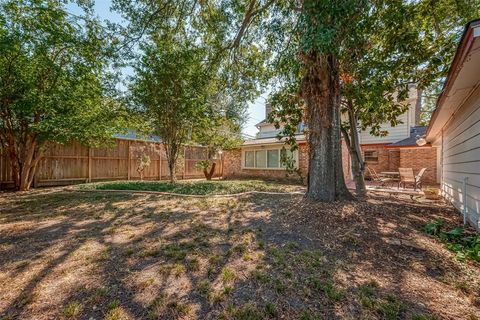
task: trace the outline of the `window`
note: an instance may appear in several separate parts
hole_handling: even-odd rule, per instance
[[[266,152],[265,150],[261,150],[259,151],[255,151],[255,167],[258,168],[265,168],[266,166]]]
[[[292,154],[291,150],[286,150],[282,151],[282,149],[277,148],[275,149],[268,149],[254,150],[244,151],[244,159],[243,168],[257,168],[264,169],[262,168],[275,169],[281,169],[286,167],[281,163],[282,156],[284,155],[283,151],[289,158],[293,158],[295,162],[297,161],[297,155],[296,151]]]
[[[378,161],[378,152],[375,150],[365,150],[364,153],[364,158],[365,162],[372,163],[377,163]]]
[[[254,166],[255,156],[254,151],[245,151],[245,160],[244,167],[251,168],[255,167]]]
[[[293,161],[296,162],[296,153],[291,151],[290,149],[284,149],[282,150],[281,151],[281,157],[286,160],[289,160],[293,158]],[[284,168],[287,166],[283,163],[281,163],[281,167]]]
[[[268,150],[267,153],[267,167],[270,168],[278,168],[279,166],[280,159],[279,158],[279,150],[277,149],[275,150]]]

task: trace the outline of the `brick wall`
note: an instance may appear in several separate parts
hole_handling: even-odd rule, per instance
[[[368,162],[367,165],[378,173],[385,171],[397,171],[399,167],[413,168],[416,175],[422,167],[428,168],[423,178],[425,183],[436,183],[436,172],[437,168],[436,153],[436,149],[431,147],[425,148],[413,147],[415,148],[385,148],[385,145],[363,145],[361,147],[363,152],[367,150],[373,150],[377,151],[378,157],[378,161],[374,162]],[[295,173],[287,177],[285,170],[253,169],[242,169],[241,164],[241,149],[237,149],[224,152],[224,162],[223,176],[226,178],[253,178],[298,180],[298,176]],[[305,183],[308,171],[308,149],[306,143],[299,145],[299,164]],[[347,182],[351,180],[351,166],[350,157],[345,143],[342,143],[342,162],[345,179]]]
[[[295,174],[290,174],[288,177],[285,170],[257,169],[242,169],[242,165],[241,163],[242,159],[241,148],[224,152],[224,165],[223,176],[226,178],[251,178],[274,179],[299,180],[299,177]],[[308,148],[306,142],[299,145],[298,155],[299,163],[299,167],[305,183],[308,172]],[[342,143],[342,161],[345,179],[350,179],[350,158],[345,143]]]
[[[389,156],[388,171],[397,171],[400,166],[400,149],[387,149],[388,151]]]
[[[397,171],[399,167],[413,168],[414,174],[417,174],[421,168],[428,168],[423,178],[426,183],[436,183],[436,171],[437,169],[436,152],[435,148],[430,147],[426,148],[415,147],[409,148],[387,148],[383,145],[361,145],[362,151],[373,150],[377,151],[378,157],[378,161],[374,162],[367,162],[367,166],[374,169],[378,173],[385,171]],[[366,174],[368,175],[368,170]]]
[[[436,179],[437,165],[437,157],[436,148],[430,147],[420,148],[400,148],[400,167],[405,168],[413,168],[414,174],[417,174],[420,170],[422,168],[426,167],[427,169],[422,180],[427,183],[437,183]]]
[[[376,151],[378,156],[378,161],[370,161],[365,164],[369,167],[374,170],[378,173],[384,171],[389,171],[393,170],[394,172],[398,168],[391,168],[390,163],[390,159],[392,155],[395,160],[395,155],[398,163],[399,158],[399,154],[397,155],[390,153],[388,149],[386,149],[384,144],[379,145],[361,145],[362,153],[366,151]],[[368,177],[368,170],[366,174]]]
[[[223,178],[258,178],[267,179],[299,181],[300,178],[295,173],[288,175],[285,170],[259,169],[242,169],[242,165],[241,163],[242,159],[241,148],[224,152],[224,165]],[[306,180],[308,169],[308,152],[306,144],[299,144],[298,157],[300,170],[305,182]]]

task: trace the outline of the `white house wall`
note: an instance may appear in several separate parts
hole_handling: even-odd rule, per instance
[[[480,226],[479,222],[480,204],[480,88],[478,88],[466,102],[453,116],[444,128],[442,134],[434,141],[441,145],[441,153],[443,168],[441,173],[442,177],[442,191],[447,199],[457,208],[463,212],[465,207],[470,222],[478,229]],[[466,193],[464,189],[466,185]]]
[[[380,129],[388,131],[388,136],[380,137],[371,135],[369,130],[363,131],[360,134],[360,143],[365,144],[389,143],[393,143],[404,139],[410,137],[410,121],[409,123],[410,115],[410,110],[398,117],[398,120],[402,122],[393,128],[389,123],[382,124]]]
[[[416,105],[419,97],[417,96],[421,93],[414,87],[416,86],[411,86],[409,90],[409,96],[405,103],[409,105],[408,111],[399,116],[398,119],[400,123],[393,127],[389,123],[385,123],[381,125],[381,130],[388,131],[388,135],[383,137],[374,136],[370,134],[370,129],[365,130],[360,133],[360,143],[365,144],[369,144],[392,143],[408,138],[410,135],[410,128],[416,125],[415,122],[416,116]]]

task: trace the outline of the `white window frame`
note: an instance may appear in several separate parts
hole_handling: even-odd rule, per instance
[[[242,149],[241,158],[241,169],[254,170],[287,170],[284,166],[282,168],[281,159],[281,153],[282,147],[274,146],[260,146],[258,147],[251,147]],[[277,150],[279,158],[278,167],[268,167],[268,150]],[[256,167],[256,151],[264,151],[266,155],[266,167]],[[253,151],[254,153],[254,167],[245,167],[245,154],[248,150],[248,152]],[[299,162],[299,148],[293,152],[296,167],[298,168]]]

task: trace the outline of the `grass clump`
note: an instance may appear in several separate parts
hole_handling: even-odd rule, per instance
[[[345,297],[345,291],[336,287],[334,283],[330,280],[326,281],[322,281],[316,277],[312,277],[309,282],[311,288],[316,291],[321,292],[330,300],[335,301],[340,301],[344,299]]]
[[[78,301],[72,301],[68,303],[63,310],[63,313],[64,317],[69,318],[73,318],[78,317],[81,313],[83,309],[83,304]]]
[[[102,287],[95,290],[95,291],[90,298],[94,303],[97,303],[101,301],[105,298],[108,293],[108,288],[104,287]]]
[[[197,291],[201,294],[205,296],[208,296],[210,293],[212,289],[212,285],[211,285],[210,281],[205,279],[206,280],[200,280],[197,285],[196,288]]]
[[[130,319],[129,315],[127,313],[122,307],[119,306],[109,310],[105,315],[104,320],[126,320]]]
[[[394,320],[399,318],[402,311],[403,307],[401,303],[395,296],[389,295],[384,298],[378,295],[378,284],[372,280],[371,282],[364,284],[359,287],[359,295],[360,303],[363,308],[378,315],[383,319],[390,320]]]
[[[221,271],[221,277],[223,282],[226,283],[230,283],[234,281],[236,277],[235,271],[232,269],[228,267],[224,267]]]
[[[277,317],[278,313],[275,305],[271,303],[267,303],[265,306],[261,306],[251,303],[249,303],[239,307],[235,307],[231,306],[227,308],[227,319],[246,320],[258,320],[273,319]]]
[[[149,319],[176,319],[184,317],[188,315],[191,311],[191,306],[181,301],[176,297],[163,295],[161,295],[155,299],[150,306]]]

